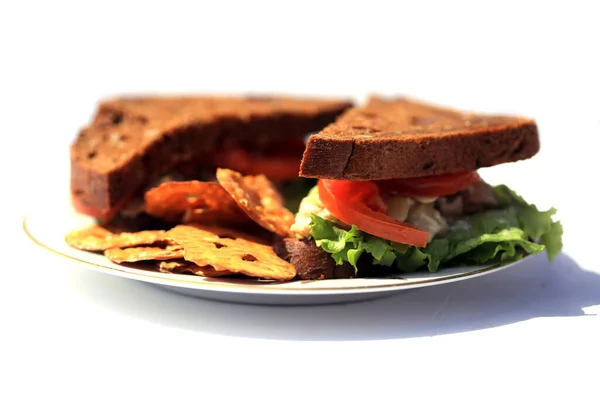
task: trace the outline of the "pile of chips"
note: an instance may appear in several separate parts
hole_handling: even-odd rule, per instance
[[[296,270],[291,264],[277,256],[265,232],[269,232],[277,237],[289,237],[294,215],[285,207],[282,197],[273,184],[263,175],[245,176],[228,169],[217,169],[217,182],[188,181],[184,182],[166,182],[144,194],[144,209],[147,214],[172,224],[172,229],[128,232],[115,232],[97,225],[69,233],[66,238],[66,243],[77,249],[95,252],[102,252],[107,259],[118,264],[154,263],[158,270],[165,273],[192,274],[207,277],[245,276],[286,282],[296,277]]]

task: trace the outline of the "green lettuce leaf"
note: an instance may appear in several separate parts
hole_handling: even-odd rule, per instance
[[[554,221],[551,225],[548,231],[541,235],[539,242],[544,246],[548,255],[549,260],[551,261],[558,255],[562,252],[563,245],[562,240],[563,229],[562,225],[560,221]]]
[[[483,212],[464,218],[451,225],[445,237],[435,238],[425,248],[419,248],[389,241],[362,232],[355,226],[348,230],[336,226],[333,222],[313,215],[310,234],[318,247],[331,254],[338,265],[347,262],[354,266],[356,271],[358,260],[365,254],[371,255],[374,264],[397,268],[406,272],[411,272],[426,268],[431,272],[437,271],[440,266],[485,264],[491,262],[509,262],[518,260],[527,254],[535,254],[545,250],[551,262],[562,250],[562,237],[563,231],[561,223],[553,220],[556,210],[539,211],[536,206],[528,203],[521,197],[504,185],[494,187],[501,201],[502,208]]]
[[[549,260],[552,261],[557,255],[561,253],[563,245],[562,240],[563,228],[560,221],[554,221],[553,218],[557,211],[554,207],[546,211],[539,211],[535,205],[529,204],[521,197],[505,185],[499,185],[494,188],[504,207],[515,209],[520,226],[531,239],[537,239],[540,244],[544,246]]]

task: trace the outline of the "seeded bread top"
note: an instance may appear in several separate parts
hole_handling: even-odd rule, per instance
[[[128,198],[150,180],[175,165],[192,160],[201,160],[217,146],[223,146],[230,141],[255,147],[272,140],[303,136],[321,129],[352,105],[349,101],[337,99],[324,99],[277,97],[183,97],[135,97],[111,99],[101,103],[92,122],[81,131],[71,147],[71,190],[80,209],[89,210],[97,215],[106,215],[125,204]]]
[[[198,97],[140,97],[138,98],[120,98],[106,101],[101,103],[92,123],[81,131],[73,145],[73,157],[79,162],[99,171],[107,172],[129,162],[133,155],[144,153],[145,149],[157,140],[163,140],[165,135],[177,135],[182,128],[221,125],[218,130],[226,134],[237,134],[241,132],[226,132],[230,125],[241,123],[261,122],[265,120],[297,118],[309,122],[325,114],[336,114],[349,107],[350,103],[337,100],[321,100],[289,98],[274,98]],[[262,140],[274,136],[306,135],[306,129],[314,128],[315,123],[301,123],[297,130],[293,127],[284,131],[271,129],[267,126],[255,127],[248,127],[249,137],[238,139],[255,141],[260,136]]]

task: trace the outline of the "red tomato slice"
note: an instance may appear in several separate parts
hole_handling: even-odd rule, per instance
[[[254,175],[263,174],[273,180],[290,180],[298,177],[302,155],[297,156],[272,154],[274,155],[254,154],[243,149],[239,148],[225,151],[215,156],[214,163],[219,167],[232,169],[244,175]]]
[[[479,174],[475,171],[468,171],[456,173],[432,176],[413,178],[375,181],[385,191],[396,194],[406,196],[429,196],[433,197],[444,196],[454,194],[480,180]]]
[[[374,182],[331,180],[319,180],[318,185],[320,199],[325,207],[337,218],[348,225],[355,225],[361,230],[378,237],[400,243],[422,247],[428,244],[429,233],[406,223],[398,221],[386,215],[384,210],[380,206],[383,202],[380,195],[378,186]]]
[[[267,143],[260,146],[259,152],[266,155],[279,154],[293,155],[294,156],[298,155],[301,157],[304,152],[306,146],[304,137],[291,137],[293,138],[279,139],[270,139]]]

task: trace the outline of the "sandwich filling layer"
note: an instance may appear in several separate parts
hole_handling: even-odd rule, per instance
[[[73,202],[77,210],[86,214],[91,215],[102,221],[111,219],[116,216],[126,218],[136,218],[144,213],[144,193],[166,182],[195,180],[204,181],[216,181],[215,168],[226,168],[235,170],[245,175],[257,175],[261,174],[272,180],[282,194],[286,202],[286,206],[293,212],[297,211],[300,202],[316,180],[298,177],[298,171],[304,148],[304,138],[300,137],[286,140],[273,140],[253,146],[245,146],[230,140],[227,146],[215,150],[209,154],[200,153],[197,157],[176,164],[160,174],[151,178],[143,187],[132,191],[130,195],[122,202],[107,211],[103,211],[86,206],[84,202],[78,200],[78,196],[73,195]]]
[[[432,273],[447,265],[480,265],[488,263],[515,261],[525,256],[546,250],[548,258],[552,260],[562,249],[562,227],[560,222],[554,220],[555,208],[542,212],[534,205],[529,203],[505,185],[490,186],[474,172],[439,180],[454,180],[453,185],[433,185],[406,181],[384,182],[320,181],[301,202],[292,231],[298,239],[314,242],[317,247],[330,255],[338,266],[351,265],[357,275],[359,265],[383,266],[405,272],[427,269]],[[420,185],[420,193],[414,189]]]

